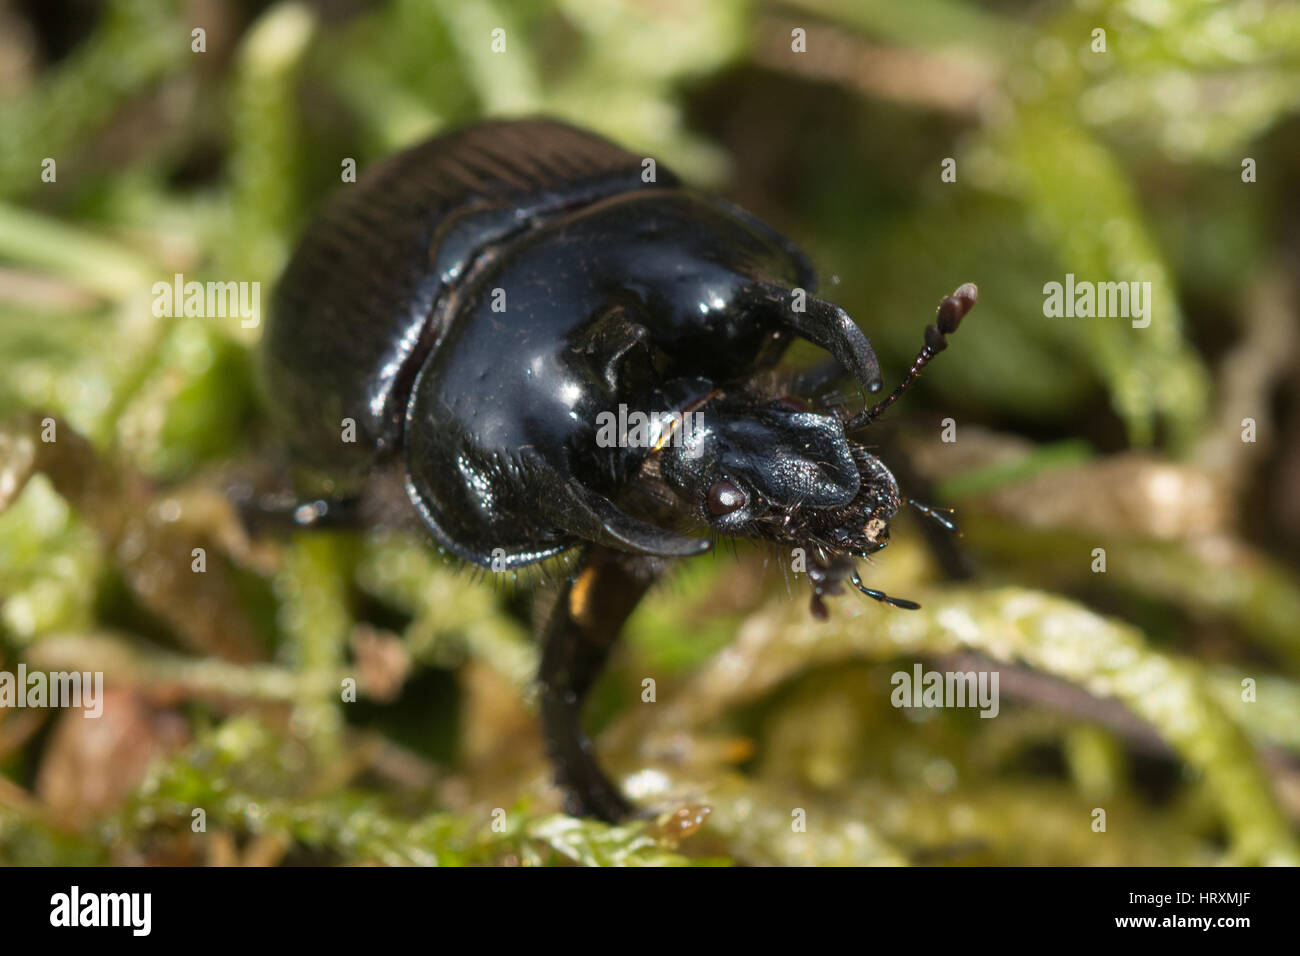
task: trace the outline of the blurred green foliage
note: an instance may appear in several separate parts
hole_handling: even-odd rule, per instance
[[[55,796],[76,742],[0,711],[0,861],[19,862],[746,863],[1295,863],[1300,797],[1300,592],[1292,566],[1251,542],[1236,520],[1242,465],[1207,455],[1218,421],[1208,344],[1249,338],[1247,288],[1284,268],[1300,134],[1300,7],[1286,2],[1083,2],[579,0],[205,3],[206,24],[180,0],[112,0],[61,57],[6,68],[0,127],[0,414],[51,414],[91,442],[91,470],[144,490],[119,504],[65,474],[44,478],[33,434],[19,423],[0,432],[0,613],[0,665],[98,667],[142,704],[149,771],[104,807]],[[925,599],[916,615],[838,602],[830,624],[815,624],[750,551],[685,567],[641,609],[590,714],[624,783],[664,814],[618,829],[558,816],[528,716],[535,657],[524,595],[447,568],[420,541],[324,534],[277,543],[218,540],[212,570],[234,593],[213,626],[265,635],[264,659],[230,661],[183,618],[191,597],[158,585],[136,551],[209,533],[176,502],[268,448],[253,359],[258,332],[231,320],[154,316],[151,286],[172,279],[272,282],[298,234],[352,157],[359,167],[455,123],[538,111],[565,118],[657,156],[694,184],[727,192],[798,238],[892,369],[906,367],[929,308],[960,281],[978,281],[982,301],[957,343],[909,400],[926,430],[952,412],[1042,441],[922,468],[968,516],[966,544],[981,566],[973,584],[948,587],[910,524],[871,573],[873,585]],[[1054,695],[1009,701],[999,721],[943,712],[914,720],[887,706],[890,667],[966,653],[1056,681]],[[1069,272],[1086,279],[1151,281],[1154,321],[1044,319],[1041,286]],[[1168,474],[1210,478],[1222,520],[1126,524],[1122,493]],[[399,670],[391,695],[363,676],[358,703],[340,703],[340,683],[363,673],[363,646]],[[1084,490],[1042,520],[1027,506],[1068,475]],[[1113,562],[1105,577],[1089,573],[1089,550],[1104,545]],[[1118,706],[1080,712],[1063,687]],[[660,706],[639,705],[644,675],[657,677]],[[957,183],[939,180],[944,157],[957,158]],[[1245,156],[1259,161],[1259,182],[1242,183]],[[1110,808],[1106,834],[1090,829],[1097,806]],[[1258,702],[1242,703],[1242,678],[1257,680]],[[808,54],[791,51],[794,28],[807,30]],[[792,807],[807,813],[807,832],[791,830]],[[57,181],[41,181],[44,158],[57,160]],[[191,51],[193,28],[205,28],[206,51]],[[205,808],[207,833],[192,830],[194,808]]]

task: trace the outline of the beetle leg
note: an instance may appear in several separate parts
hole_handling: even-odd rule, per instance
[[[864,586],[856,570],[851,575],[850,580],[857,589],[865,595],[883,603],[902,609],[915,610],[921,608],[918,603],[908,600],[891,597],[882,591]]]
[[[613,823],[627,817],[634,808],[600,769],[581,720],[583,702],[589,688],[600,673],[627,617],[653,582],[656,562],[594,545],[583,556],[578,575],[564,584],[543,634],[543,651],[539,675],[541,721],[548,754],[556,771],[556,780],[564,792],[566,810],[574,816],[594,817]]]

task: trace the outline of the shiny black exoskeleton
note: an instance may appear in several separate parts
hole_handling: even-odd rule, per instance
[[[267,388],[282,431],[299,464],[328,476],[342,494],[391,498],[403,488],[406,507],[440,547],[467,561],[499,572],[583,549],[544,633],[541,709],[548,744],[572,811],[616,820],[630,808],[596,765],[580,723],[581,700],[625,620],[667,559],[700,554],[712,543],[698,531],[777,542],[807,550],[816,611],[844,579],[871,596],[902,607],[915,606],[862,585],[853,561],[883,547],[901,496],[889,469],[848,436],[885,408],[917,374],[974,301],[973,285],[948,298],[909,376],[890,399],[855,417],[811,412],[797,397],[769,393],[757,381],[798,335],[826,349],[865,392],[880,390],[880,369],[867,338],[842,308],[812,297],[813,269],[789,242],[739,207],[687,190],[665,169],[565,123],[529,120],[480,124],[407,149],[345,188],[303,238],[277,289],[264,347]]]

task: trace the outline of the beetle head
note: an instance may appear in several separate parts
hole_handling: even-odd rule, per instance
[[[773,541],[812,549],[819,555],[866,555],[883,547],[888,538],[887,523],[901,504],[897,484],[889,470],[862,446],[848,439],[839,417],[806,411],[791,400],[758,401],[746,396],[713,399],[684,418],[681,434],[660,453],[660,473],[674,493],[694,510],[694,516],[719,534]]]
[[[804,548],[814,616],[826,618],[823,595],[838,593],[845,581],[867,596],[895,607],[914,609],[920,605],[864,585],[857,573],[855,562],[888,544],[888,523],[902,503],[896,480],[882,462],[848,437],[872,423],[912,385],[976,302],[977,288],[969,282],[941,301],[934,324],[926,328],[925,342],[902,381],[886,398],[852,416],[823,416],[806,411],[798,400],[764,401],[745,396],[712,398],[703,404],[702,420],[687,421],[681,440],[661,451],[659,473],[676,495],[692,508],[696,517],[721,534],[769,540]],[[878,390],[878,367],[869,346],[843,310],[825,302],[788,320],[799,333],[828,348],[869,393]],[[910,498],[907,502],[951,532],[958,527],[945,515]],[[759,286],[755,305],[781,300],[780,291]]]

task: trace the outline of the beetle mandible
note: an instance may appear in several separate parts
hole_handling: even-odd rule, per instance
[[[847,582],[870,597],[903,608],[917,606],[864,585],[855,561],[886,546],[889,521],[904,501],[889,469],[852,437],[906,390],[973,304],[976,291],[969,283],[944,300],[912,367],[890,397],[857,414],[813,412],[798,396],[773,394],[756,384],[797,335],[825,349],[865,393],[881,390],[880,368],[868,339],[841,307],[811,295],[815,276],[807,259],[791,242],[738,206],[687,189],[660,164],[653,182],[644,181],[642,158],[566,123],[536,119],[482,123],[439,136],[392,156],[335,196],[303,237],[278,283],[262,351],[272,414],[297,465],[327,477],[340,498],[402,510],[446,552],[494,571],[521,567],[579,550],[544,631],[539,705],[547,745],[570,812],[613,820],[625,817],[632,807],[600,770],[581,725],[581,704],[626,619],[670,559],[702,554],[713,543],[693,530],[805,548],[815,613],[826,614],[821,598]],[[670,413],[667,428],[601,441],[597,421],[619,408]],[[355,425],[355,441],[340,440],[345,420]],[[950,529],[946,515],[917,506]]]

